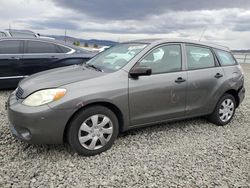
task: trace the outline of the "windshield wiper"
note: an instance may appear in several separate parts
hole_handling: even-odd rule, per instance
[[[86,67],[90,67],[95,69],[96,70],[100,72],[102,72],[104,71],[100,68],[96,66],[91,64],[92,65],[88,64],[85,64]]]

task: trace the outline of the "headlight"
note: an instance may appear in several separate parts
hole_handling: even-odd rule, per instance
[[[54,101],[61,99],[66,93],[66,89],[44,89],[46,90],[41,90],[34,93],[27,97],[23,102],[24,105],[29,106],[40,106],[51,102]]]

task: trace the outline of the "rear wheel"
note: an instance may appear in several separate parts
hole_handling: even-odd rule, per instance
[[[111,147],[118,134],[119,127],[117,118],[115,114],[109,109],[105,107],[101,106],[93,106],[83,110],[74,117],[69,126],[68,133],[68,142],[72,149],[76,151],[79,154],[88,156],[97,154],[107,150]]]
[[[213,113],[209,116],[209,120],[213,123],[217,125],[222,126],[228,124],[232,119],[235,113],[236,103],[235,99],[232,95],[228,94],[224,94],[220,99],[216,106],[216,107]]]

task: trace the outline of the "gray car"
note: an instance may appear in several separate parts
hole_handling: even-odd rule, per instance
[[[109,149],[119,133],[134,128],[141,127],[162,122],[178,120],[200,116],[206,116],[213,123],[217,125],[225,125],[231,121],[237,108],[243,100],[245,94],[243,73],[241,67],[236,61],[228,48],[215,45],[186,40],[161,40],[140,40],[120,44],[99,54],[85,64],[55,69],[33,75],[21,81],[18,87],[10,96],[7,103],[8,114],[11,130],[14,135],[27,142],[37,144],[56,144],[67,142],[77,153],[85,155],[94,155]],[[107,61],[111,56],[116,60]],[[129,58],[125,55],[129,53]]]

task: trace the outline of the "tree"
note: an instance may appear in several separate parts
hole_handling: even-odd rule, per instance
[[[98,48],[98,45],[96,44],[93,45],[94,48]]]
[[[88,43],[86,41],[84,44],[84,47],[89,47]]]
[[[80,42],[79,41],[75,41],[74,40],[73,45],[78,46],[80,46]]]

